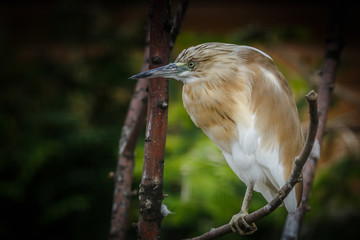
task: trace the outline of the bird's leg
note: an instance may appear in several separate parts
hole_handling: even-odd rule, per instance
[[[244,217],[248,214],[248,208],[252,195],[253,188],[254,186],[254,182],[251,182],[247,187],[245,195],[240,212],[232,217],[232,218],[229,224],[233,232],[237,232],[241,235],[250,235],[254,233],[257,229],[256,225],[254,223],[250,224],[246,222]],[[241,222],[241,225],[238,223]]]

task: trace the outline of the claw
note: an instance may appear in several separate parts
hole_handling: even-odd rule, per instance
[[[241,212],[233,216],[229,224],[230,224],[230,228],[231,228],[233,232],[237,232],[241,235],[250,235],[257,231],[257,227],[256,227],[255,223],[249,224],[246,222],[245,217],[247,214],[248,216],[248,212]]]

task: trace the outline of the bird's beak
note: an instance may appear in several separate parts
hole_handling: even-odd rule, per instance
[[[170,78],[175,78],[181,73],[189,70],[185,63],[170,63],[170,64],[157,68],[146,71],[135,75],[130,77],[130,79],[153,78],[157,77]]]

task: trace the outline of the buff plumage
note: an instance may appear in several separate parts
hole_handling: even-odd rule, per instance
[[[177,79],[183,82],[183,104],[195,125],[200,128],[222,151],[229,165],[235,173],[249,188],[249,193],[253,189],[261,193],[269,202],[289,177],[293,166],[295,157],[300,153],[303,145],[303,139],[297,109],[289,86],[286,80],[268,55],[259,50],[252,47],[221,43],[205,43],[183,50],[174,63],[133,76],[133,78],[165,77]],[[288,212],[294,212],[300,201],[302,189],[302,183],[298,183],[283,203]],[[247,211],[247,204],[242,210]]]

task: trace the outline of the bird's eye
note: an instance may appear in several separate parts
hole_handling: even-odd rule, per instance
[[[188,67],[192,69],[194,68],[196,64],[195,63],[194,61],[190,61],[188,64]]]

